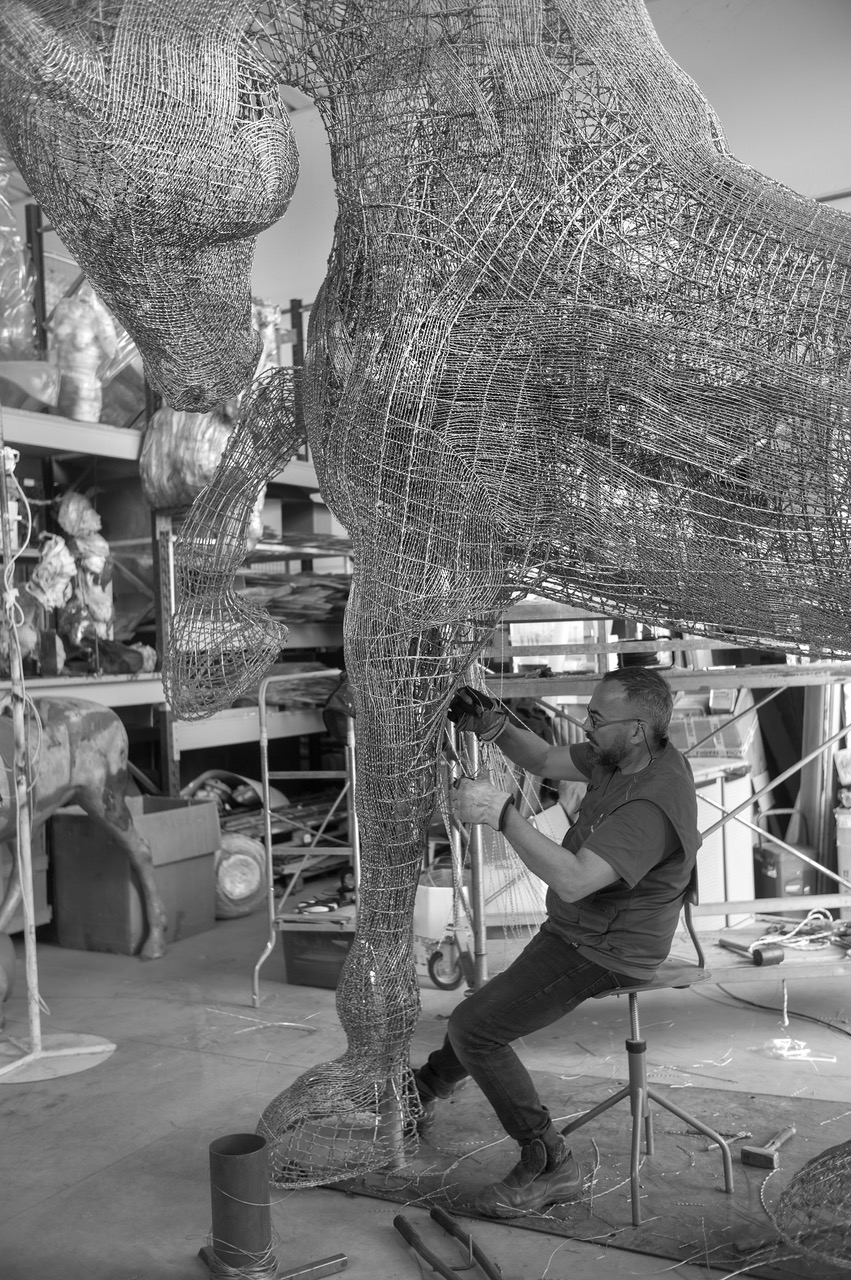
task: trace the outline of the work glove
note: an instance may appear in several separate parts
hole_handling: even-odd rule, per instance
[[[493,700],[489,696],[470,686],[462,686],[454,696],[447,713],[448,717],[456,726],[459,732],[473,732],[484,744],[493,742],[500,736],[508,721],[507,711],[497,709]]]
[[[453,815],[461,823],[466,825],[485,824],[497,831],[501,831],[509,808],[515,803],[511,793],[497,789],[486,777],[478,778],[460,777],[453,784],[453,790],[450,798]]]

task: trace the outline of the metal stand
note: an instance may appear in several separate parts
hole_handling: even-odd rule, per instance
[[[630,1165],[630,1181],[633,1226],[641,1225],[640,1189],[639,1178],[641,1147],[641,1122],[644,1124],[646,1153],[651,1156],[654,1152],[653,1122],[649,1102],[654,1102],[718,1145],[721,1150],[726,1193],[733,1194],[732,1158],[729,1146],[720,1134],[662,1096],[648,1083],[646,1067],[646,1042],[641,1038],[638,1011],[638,993],[634,990],[628,990],[631,1036],[625,1041],[628,1057],[628,1084],[611,1097],[594,1107],[561,1130],[563,1136],[573,1132],[624,1100],[629,1098],[632,1116],[632,1135]]]
[[[629,1001],[630,1036],[626,1041],[628,1060],[628,1084],[611,1097],[594,1107],[561,1130],[563,1136],[573,1132],[625,1099],[629,1099],[632,1117],[632,1135],[630,1165],[630,1181],[633,1226],[639,1226],[641,1222],[639,1171],[640,1167],[641,1123],[644,1122],[646,1154],[653,1155],[654,1139],[650,1101],[654,1102],[718,1145],[722,1155],[726,1193],[733,1194],[732,1156],[728,1145],[721,1135],[663,1097],[648,1083],[646,1067],[646,1042],[641,1038],[638,1009],[638,992],[657,989],[685,989],[706,977],[705,956],[693,924],[691,907],[697,900],[697,873],[695,867],[683,904],[683,922],[695,948],[697,963],[680,962],[671,958],[662,965],[653,981],[636,988],[623,987],[600,995],[600,999],[627,993]]]
[[[259,729],[265,829],[264,838],[266,856],[268,939],[254,969],[252,979],[252,1003],[255,1008],[260,1006],[259,982],[260,970],[274,949],[279,926],[278,918],[283,904],[304,869],[315,859],[332,853],[351,856],[355,881],[355,903],[357,908],[360,880],[360,842],[355,806],[355,790],[356,778],[354,720],[350,716],[347,720],[347,734],[345,748],[345,770],[329,770],[270,771],[268,759],[269,736],[267,718],[267,692],[271,684],[285,684],[289,679],[302,681],[308,676],[301,672],[295,676],[268,676],[261,681],[258,692],[259,712]],[[335,780],[342,783],[340,792],[299,863],[281,900],[275,899],[270,788],[270,782],[295,779]],[[330,820],[342,803],[346,805],[349,833],[349,845],[323,848],[319,843]],[[327,677],[328,672],[319,672],[320,676]]]
[[[41,1080],[85,1070],[102,1062],[115,1050],[115,1044],[94,1036],[59,1034],[43,1038],[41,1028],[41,1002],[37,966],[32,868],[31,766],[27,744],[25,683],[15,621],[17,593],[14,584],[14,556],[11,535],[8,476],[13,474],[18,455],[5,448],[0,417],[0,528],[2,532],[3,571],[3,613],[10,639],[11,704],[14,735],[14,771],[17,824],[17,856],[22,895],[29,1029],[29,1045],[8,1036],[0,1048],[0,1084]]]

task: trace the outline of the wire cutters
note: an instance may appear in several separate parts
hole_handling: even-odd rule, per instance
[[[401,1214],[394,1216],[394,1225],[408,1244],[435,1272],[446,1280],[458,1280],[458,1273],[470,1269],[477,1264],[488,1280],[503,1280],[501,1271],[487,1256],[468,1233],[462,1230],[458,1222],[438,1206],[433,1206],[430,1211],[431,1218],[448,1233],[458,1239],[467,1251],[467,1261],[462,1265],[452,1266],[442,1260],[427,1247],[411,1223]]]

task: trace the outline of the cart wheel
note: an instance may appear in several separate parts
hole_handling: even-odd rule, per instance
[[[456,943],[451,943],[446,946],[446,951],[437,950],[432,953],[428,960],[428,973],[435,986],[443,990],[454,990],[459,987],[463,979],[463,972]]]

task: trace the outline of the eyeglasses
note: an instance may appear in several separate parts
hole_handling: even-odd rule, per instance
[[[636,722],[637,723],[643,723],[639,717],[632,717],[612,719],[606,719],[594,711],[588,711],[586,715],[586,722],[589,723],[594,730],[616,724]]]

